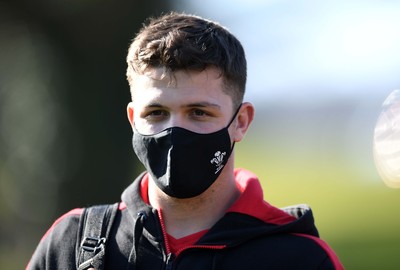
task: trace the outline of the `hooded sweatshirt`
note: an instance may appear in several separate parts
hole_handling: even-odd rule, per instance
[[[121,202],[106,246],[105,269],[189,269],[194,270],[215,269],[219,270],[256,269],[344,269],[335,253],[319,236],[314,221],[311,209],[305,205],[301,205],[279,209],[264,201],[262,188],[256,176],[250,172],[242,169],[235,169],[236,183],[241,195],[221,219],[208,230],[200,232],[189,237],[189,241],[176,240],[167,235],[160,211],[151,207],[146,196],[148,176],[146,173],[140,175],[123,193]],[[26,269],[76,269],[76,241],[79,228],[79,218],[84,209],[74,209],[58,219],[42,238]]]

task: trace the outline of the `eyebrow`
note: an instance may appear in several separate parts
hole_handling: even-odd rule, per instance
[[[204,108],[209,107],[211,107],[220,110],[221,108],[221,106],[217,104],[208,102],[204,101],[206,102],[198,102],[186,104],[182,105],[181,107],[193,108],[200,107]],[[162,108],[167,107],[159,103],[156,102],[152,103],[151,103],[145,106],[147,108]]]
[[[165,107],[159,103],[151,103],[145,106],[147,108],[160,108]]]
[[[208,102],[197,102],[195,103],[190,103],[183,106],[184,107],[190,107],[188,108],[197,107],[212,107],[216,109],[221,109],[221,106],[217,104]]]

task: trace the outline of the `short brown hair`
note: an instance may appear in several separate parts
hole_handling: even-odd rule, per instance
[[[202,71],[209,67],[214,67],[221,71],[225,86],[225,92],[232,97],[233,103],[236,107],[242,103],[245,89],[247,74],[247,65],[244,50],[241,44],[236,37],[218,23],[194,15],[172,12],[160,17],[150,19],[148,23],[144,25],[135,38],[130,46],[127,58],[128,67],[127,70],[127,79],[131,85],[133,74],[142,74],[147,68],[163,68],[168,72],[174,72],[179,70],[198,71]]]

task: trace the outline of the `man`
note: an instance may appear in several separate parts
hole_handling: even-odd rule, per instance
[[[138,34],[129,48],[127,76],[131,90],[132,101],[128,104],[127,113],[133,132],[133,149],[148,172],[139,176],[124,192],[108,237],[98,238],[92,246],[86,249],[95,254],[98,246],[106,246],[103,262],[97,263],[89,256],[82,264],[78,250],[80,242],[75,239],[83,234],[79,219],[83,209],[73,210],[57,220],[41,241],[28,267],[32,269],[69,269],[80,265],[80,269],[92,268],[117,269],[332,269],[343,269],[336,255],[318,236],[310,209],[305,206],[300,206],[281,210],[270,205],[263,200],[263,193],[257,177],[249,171],[234,168],[234,144],[242,140],[253,119],[254,109],[251,104],[243,101],[246,79],[246,62],[243,49],[239,41],[219,24],[191,15],[171,13],[150,21]],[[87,218],[90,226],[97,223]]]

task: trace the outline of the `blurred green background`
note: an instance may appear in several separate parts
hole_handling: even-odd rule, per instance
[[[372,135],[369,144],[365,144],[369,149],[351,154],[343,139],[346,120],[336,122],[321,108],[317,117],[309,115],[302,119],[299,130],[293,130],[292,121],[301,121],[298,116],[308,111],[307,107],[297,110],[280,108],[276,110],[267,110],[270,114],[258,114],[255,124],[263,122],[263,126],[254,126],[244,141],[237,145],[236,152],[238,166],[247,168],[257,173],[262,180],[266,200],[273,204],[281,207],[305,202],[312,207],[321,237],[332,246],[340,258],[346,269],[400,269],[400,232],[400,216],[397,208],[400,202],[400,191],[386,187],[374,170],[372,151]],[[312,130],[312,134],[302,136],[303,128]],[[365,130],[373,134],[373,123]],[[277,125],[274,121],[282,121]],[[356,164],[362,160],[362,164]]]
[[[236,145],[236,164],[256,173],[261,178],[266,200],[280,207],[306,202],[312,207],[321,236],[334,248],[347,269],[400,269],[400,216],[397,207],[400,203],[400,191],[386,187],[377,173],[373,162],[372,143],[375,123],[380,113],[383,100],[395,88],[400,88],[400,56],[391,49],[399,47],[400,7],[393,1],[338,1],[304,1],[295,4],[289,1],[185,1],[181,0],[115,1],[49,1],[0,0],[0,269],[23,269],[41,237],[56,218],[73,208],[119,200],[122,191],[142,169],[131,148],[131,130],[126,118],[126,105],[130,99],[128,85],[125,80],[125,56],[129,42],[146,17],[170,10],[187,11],[220,21],[241,39],[248,55],[249,79],[247,99],[256,105],[256,119],[244,141]],[[343,22],[350,17],[348,25]]]

